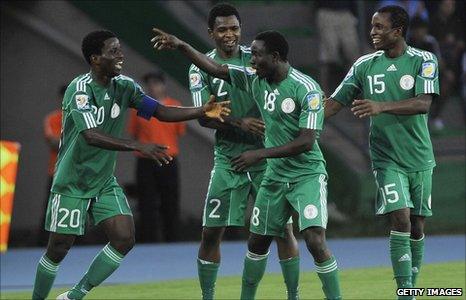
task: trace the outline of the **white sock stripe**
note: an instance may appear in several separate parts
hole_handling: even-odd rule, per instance
[[[390,235],[404,236],[408,236],[408,237],[410,236],[410,232],[403,232],[393,231],[394,230],[390,231]]]
[[[108,244],[103,248],[105,249],[115,257],[115,259],[119,260],[120,262],[123,258],[119,256],[122,254],[120,254],[111,248],[109,244]]]
[[[410,238],[411,241],[415,241],[416,242],[424,240],[425,236],[425,235],[424,233],[420,239],[416,239]]]
[[[261,260],[262,260],[268,257],[270,251],[269,251],[265,254],[262,255],[253,253],[249,251],[248,250],[246,255],[249,259],[258,261]]]
[[[109,246],[105,246],[102,250],[108,257],[117,263],[121,263],[122,259],[116,255],[116,254],[112,252],[112,250],[107,247]]]
[[[336,260],[330,264],[326,266],[319,266],[315,265],[316,270],[324,271],[330,269],[335,268],[333,267],[337,267],[337,263]]]
[[[50,263],[43,257],[42,257],[39,262],[42,266],[50,271],[55,272],[57,271],[59,266],[55,266]]]
[[[339,267],[335,266],[331,269],[325,270],[316,270],[317,273],[329,273],[334,271],[338,269],[338,268]]]

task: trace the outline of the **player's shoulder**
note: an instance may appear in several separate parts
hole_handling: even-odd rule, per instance
[[[82,74],[74,78],[67,87],[66,94],[73,94],[78,92],[82,92],[85,93],[88,91],[88,87],[89,83],[93,80],[90,73],[85,73],[87,74]]]
[[[321,89],[319,85],[311,76],[307,75],[300,71],[296,69],[291,67],[292,68],[288,76],[291,82],[291,84],[295,85],[297,88],[301,87],[305,88],[307,92],[314,91],[321,91]]]
[[[243,45],[240,45],[239,48],[242,53],[249,55],[251,54],[251,48],[247,46]]]
[[[437,61],[437,57],[431,52],[417,48],[410,46],[409,45],[406,51],[407,54],[415,59],[420,60],[424,61],[422,62],[433,61]]]
[[[118,84],[134,84],[135,82],[136,81],[132,78],[122,74],[119,75],[114,77],[113,80]]]
[[[378,58],[384,54],[384,50],[380,50],[378,51],[367,54],[364,55],[360,57],[354,62],[353,66],[356,67],[369,63]]]

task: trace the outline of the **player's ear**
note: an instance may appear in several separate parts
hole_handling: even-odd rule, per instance
[[[210,28],[208,28],[208,33],[210,38],[213,39],[213,30]]]
[[[278,62],[280,59],[280,53],[279,55],[278,51],[273,51],[272,53],[272,57],[274,62]]]
[[[93,54],[90,56],[90,60],[91,64],[98,64],[96,65],[100,64],[100,56],[95,54]]]

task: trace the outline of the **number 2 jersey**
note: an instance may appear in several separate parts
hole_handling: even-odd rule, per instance
[[[64,95],[62,107],[63,114],[61,140],[51,192],[78,198],[95,198],[106,182],[113,178],[113,174],[115,167],[117,152],[88,145],[81,132],[88,129],[97,128],[104,133],[116,137],[120,137],[125,124],[125,112],[128,107],[138,108],[142,101],[144,94],[140,86],[130,78],[122,75],[113,78],[107,87],[102,86],[93,80],[90,73],[76,77],[69,85]]]
[[[331,97],[342,104],[349,107],[355,98],[368,99],[379,102],[394,102],[403,100],[423,94],[439,95],[438,63],[434,54],[408,46],[402,56],[394,58],[388,58],[382,50],[361,57],[355,62],[342,82],[337,88]],[[427,123],[427,114],[402,115],[398,114],[383,113],[371,117],[370,136],[370,150],[373,169],[393,169],[406,172],[414,172],[429,169],[435,166],[434,156]]]

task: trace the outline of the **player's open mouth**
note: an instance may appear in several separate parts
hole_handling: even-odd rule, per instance
[[[122,69],[123,61],[120,61],[115,64],[115,68],[120,71]]]
[[[381,40],[380,38],[372,38],[372,41],[374,45],[377,44],[378,44],[382,41]]]
[[[228,41],[224,41],[224,43],[223,41],[224,45],[231,47],[236,45],[236,40],[230,40]]]

